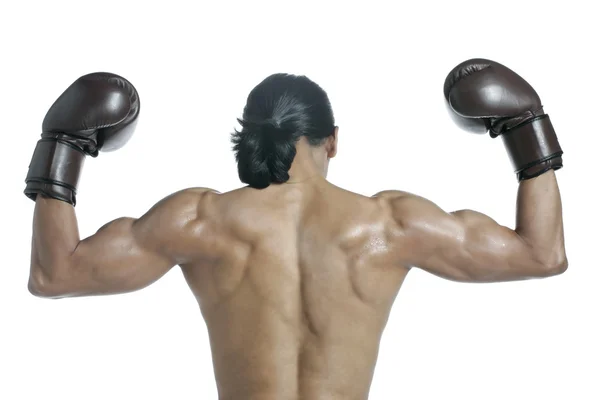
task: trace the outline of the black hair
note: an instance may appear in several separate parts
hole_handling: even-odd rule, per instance
[[[242,127],[241,131],[235,130],[231,137],[237,163],[240,180],[252,187],[261,189],[267,187],[272,183],[284,183],[290,178],[288,172],[296,154],[296,143],[303,135],[313,147],[323,143],[325,139],[334,133],[335,125],[332,109],[326,92],[318,85],[305,76],[299,76],[288,74],[273,74],[256,86],[249,94],[242,118],[237,120]]]

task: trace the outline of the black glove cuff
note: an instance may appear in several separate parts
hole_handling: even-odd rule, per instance
[[[558,169],[562,167],[562,151],[552,124],[548,115],[544,114],[506,131],[501,135],[506,149],[509,156],[518,180],[530,179],[540,175],[552,169]]]
[[[24,191],[25,195],[34,201],[39,193],[48,197],[64,201],[69,203],[75,206],[76,202],[75,197],[79,181],[81,171],[85,158],[85,153],[80,149],[64,141],[47,138],[43,138],[37,142],[31,161],[26,179],[26,187]]]

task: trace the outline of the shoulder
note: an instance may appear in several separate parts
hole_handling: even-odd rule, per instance
[[[222,193],[210,188],[200,187],[191,187],[177,191],[166,197],[163,201],[165,200],[182,202],[186,202],[217,196]]]
[[[217,191],[207,188],[186,188],[173,193],[163,198],[134,223],[134,232],[139,240],[145,242],[146,246],[161,250],[179,263],[193,258],[200,248],[204,249],[203,244],[210,242],[215,230],[210,210],[214,208],[214,204],[220,195]]]
[[[186,188],[175,192],[165,197],[156,203],[155,207],[158,207],[166,209],[170,208],[174,210],[180,211],[183,209],[195,208],[214,199],[222,193],[209,188],[199,187],[193,187],[191,188]]]
[[[409,208],[417,206],[420,204],[426,204],[431,202],[423,197],[409,192],[397,190],[388,190],[379,192],[371,197],[379,201],[385,205],[389,206],[393,209],[403,209],[409,207]]]
[[[381,191],[373,195],[372,198],[384,199],[387,200],[399,198],[417,196],[414,194],[409,192],[397,190],[384,190],[386,191]]]
[[[175,228],[196,220],[204,214],[214,200],[220,193],[210,188],[195,187],[179,190],[163,198],[154,204],[144,215],[140,220],[149,220],[161,225],[162,229],[170,227]]]
[[[416,194],[404,191],[392,190],[380,192],[373,196],[389,214],[392,219],[397,223],[406,227],[408,225],[418,225],[445,214],[435,203],[423,197]]]

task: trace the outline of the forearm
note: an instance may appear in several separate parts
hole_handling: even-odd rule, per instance
[[[516,232],[529,246],[535,259],[546,265],[560,267],[564,267],[567,263],[564,246],[564,236],[562,214],[562,207],[559,189],[554,171],[549,171],[536,178],[522,181],[519,187],[517,199]]]
[[[77,222],[73,206],[63,201],[52,199],[38,195],[36,202],[33,221],[33,229],[30,280],[30,287],[64,276],[68,273],[70,258],[80,241]]]

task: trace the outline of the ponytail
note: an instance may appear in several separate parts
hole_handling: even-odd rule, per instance
[[[270,183],[283,183],[289,180],[289,170],[296,154],[296,138],[293,131],[279,124],[271,119],[267,119],[259,122],[237,119],[243,129],[234,133],[232,140],[238,164],[238,171],[241,181],[255,188],[261,189],[268,187]]]

